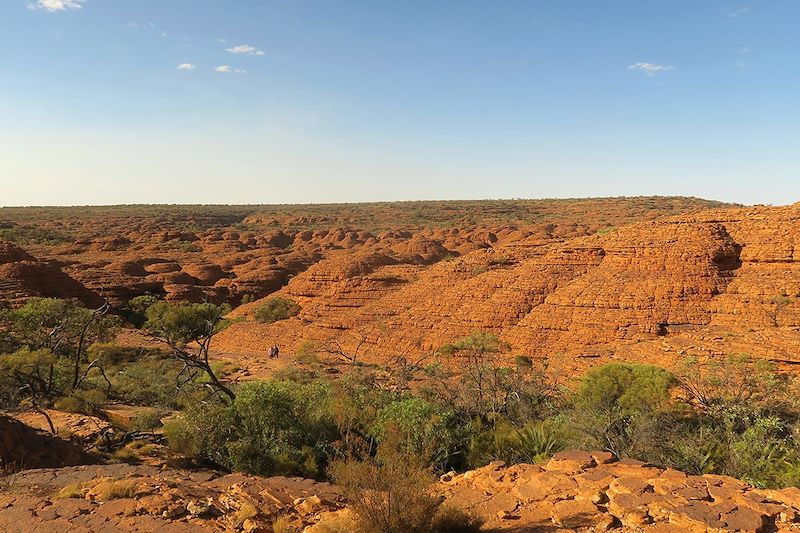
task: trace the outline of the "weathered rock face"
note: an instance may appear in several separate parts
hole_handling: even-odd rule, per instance
[[[36,258],[21,248],[11,243],[0,242],[0,299],[14,303],[23,301],[26,297],[37,296],[47,296],[63,298],[76,298],[88,305],[97,305],[101,300],[99,296],[65,273],[56,261],[41,261]]]
[[[261,478],[240,474],[224,475],[210,471],[165,470],[153,467],[117,464],[23,471],[6,480],[7,490],[0,484],[0,531],[32,531],[62,533],[67,531],[150,532],[160,531],[196,533],[228,531],[263,532],[273,531],[272,524],[280,515],[298,530],[316,523],[322,514],[343,508],[339,491],[331,485],[300,478]]]
[[[781,490],[759,490],[733,478],[715,475],[693,476],[674,470],[662,469],[633,460],[617,460],[607,452],[570,451],[557,454],[549,461],[536,465],[522,464],[506,467],[501,461],[460,475],[445,475],[437,489],[456,504],[469,509],[485,518],[485,529],[495,531],[671,531],[678,532],[737,531],[761,532],[772,531],[796,531],[800,517],[800,490],[793,488]]]
[[[334,253],[290,281],[278,294],[297,300],[304,309],[297,318],[267,326],[244,322],[223,333],[220,343],[226,351],[260,351],[276,338],[291,352],[305,339],[337,339],[347,345],[368,336],[368,350],[378,356],[401,352],[424,353],[476,330],[492,331],[511,344],[514,352],[543,357],[564,354],[567,367],[577,360],[603,362],[616,356],[660,363],[673,345],[677,354],[716,356],[744,351],[783,362],[800,362],[800,247],[794,243],[800,236],[800,204],[784,207],[763,207],[717,210],[630,225],[610,232],[556,242],[514,232],[503,233],[503,237],[484,237],[488,247],[429,266],[388,253]],[[237,309],[237,315],[245,315],[259,303]]]

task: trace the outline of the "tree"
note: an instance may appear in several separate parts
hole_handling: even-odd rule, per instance
[[[209,385],[215,393],[221,393],[231,401],[236,397],[232,390],[222,382],[215,373],[209,360],[210,347],[214,336],[231,324],[223,317],[231,310],[228,305],[219,306],[211,303],[185,304],[158,302],[149,307],[146,312],[147,320],[143,326],[153,338],[169,346],[172,355],[184,365],[177,378],[179,386],[194,379],[197,369],[205,374],[209,380]]]
[[[58,394],[64,377],[64,368],[58,365],[58,359],[49,349],[43,348],[32,351],[27,348],[23,348],[13,353],[0,355],[0,406],[13,406],[25,399],[29,400],[33,410],[45,417],[52,433],[56,434],[56,430],[50,417],[45,410]]]
[[[143,326],[146,320],[146,312],[149,307],[159,301],[159,297],[149,294],[137,296],[128,301],[126,306],[128,311],[128,319],[135,327],[140,328]]]
[[[533,415],[541,415],[557,397],[557,392],[545,379],[544,368],[534,367],[532,360],[529,365],[507,365],[506,353],[509,347],[496,336],[485,332],[476,332],[451,344],[446,344],[439,349],[438,354],[446,356],[451,360],[428,367],[428,373],[432,378],[432,394],[452,407],[454,411],[466,414],[471,418],[477,417],[490,423],[499,418],[505,418],[521,425]],[[463,359],[457,362],[457,368],[447,368],[447,363],[455,363],[454,359]]]
[[[687,401],[704,413],[716,418],[735,417],[740,419],[751,418],[757,415],[770,415],[779,414],[796,401],[789,374],[782,374],[777,372],[774,364],[769,361],[752,358],[748,353],[726,357],[720,360],[702,360],[695,358],[686,359],[677,369],[678,382],[686,397]]]
[[[671,389],[675,382],[674,376],[665,370],[656,366],[625,363],[610,363],[590,370],[585,374],[575,395],[574,408],[572,416],[574,427],[589,439],[589,445],[598,446],[617,455],[627,455],[639,448],[647,448],[650,444],[649,434],[658,423],[658,416],[669,401]]]
[[[17,347],[25,346],[34,351],[45,349],[55,356],[71,358],[73,370],[71,388],[76,389],[80,381],[80,368],[85,359],[86,348],[93,343],[106,341],[112,338],[118,324],[116,317],[108,316],[109,306],[107,301],[95,309],[84,308],[77,301],[52,298],[33,298],[20,308],[6,311],[3,315],[5,326]]]

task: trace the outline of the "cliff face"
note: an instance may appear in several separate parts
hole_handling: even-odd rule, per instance
[[[634,224],[601,234],[554,241],[531,235],[498,238],[487,247],[430,265],[394,255],[347,253],[332,255],[291,280],[278,294],[298,300],[303,308],[298,318],[266,326],[244,321],[221,336],[225,351],[261,350],[261,344],[276,339],[292,350],[304,339],[337,339],[346,344],[366,337],[374,354],[423,353],[478,329],[493,332],[512,345],[514,352],[544,357],[560,354],[566,360],[586,358],[602,360],[621,355],[655,361],[680,354],[715,355],[743,351],[785,362],[800,361],[796,348],[800,339],[800,270],[800,203],[792,206],[721,209]],[[257,303],[237,309],[237,314],[246,315]]]

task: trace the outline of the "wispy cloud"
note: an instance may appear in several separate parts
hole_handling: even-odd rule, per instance
[[[37,0],[34,2],[28,2],[28,8],[34,10],[42,10],[50,12],[57,12],[81,9],[82,5],[85,0]]]
[[[746,14],[750,11],[750,7],[742,7],[740,8],[727,8],[721,10],[724,15],[728,17],[738,17]]]
[[[177,70],[194,70],[196,67],[196,65],[189,63],[182,63],[177,66]]]
[[[250,45],[243,44],[245,45],[239,45],[226,49],[226,51],[233,54],[242,55],[249,55],[264,56],[265,52],[261,51]]]
[[[228,65],[222,65],[214,68],[214,71],[222,73],[245,74],[247,70],[235,68]]]
[[[738,49],[738,53],[741,54],[749,54],[751,50],[750,48],[745,48],[747,47]]]
[[[638,62],[628,66],[628,70],[638,70],[645,73],[645,75],[649,76],[653,76],[660,73],[672,70],[675,68],[673,66],[656,64],[647,62]]]
[[[226,43],[227,41],[226,39],[222,38],[217,38],[216,41],[220,43]]]

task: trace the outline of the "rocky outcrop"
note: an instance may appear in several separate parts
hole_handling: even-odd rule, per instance
[[[758,489],[733,478],[715,475],[694,476],[628,459],[619,460],[606,452],[567,451],[539,464],[520,464],[507,466],[500,461],[462,474],[447,473],[430,489],[453,505],[483,518],[483,531],[638,532],[787,532],[800,530],[800,490],[793,488],[778,490]],[[270,532],[278,519],[299,531],[319,531],[315,526],[324,518],[349,513],[338,487],[308,479],[279,477],[263,478],[246,475],[116,464],[28,470],[0,480],[0,530],[53,532],[74,531],[138,531],[211,532],[223,531]]]
[[[88,305],[97,305],[102,301],[100,297],[64,272],[60,264],[55,261],[43,261],[39,260],[20,247],[8,242],[0,242],[0,299],[15,304],[23,301],[27,298],[34,296],[66,298],[76,298]]]
[[[694,476],[628,459],[618,460],[606,452],[569,451],[556,454],[550,461],[535,465],[523,464],[507,466],[501,461],[460,475],[444,475],[438,489],[447,499],[480,515],[486,520],[484,529],[494,531],[573,531],[734,532],[796,531],[800,526],[800,489],[762,490],[730,477],[714,475]]]
[[[141,532],[165,531],[172,532],[201,532],[240,531],[251,533],[273,531],[272,525],[278,517],[298,530],[316,523],[322,514],[342,508],[341,497],[336,487],[308,479],[279,477],[261,478],[240,474],[222,474],[210,471],[165,470],[153,467],[117,464],[38,470],[26,470],[6,479],[0,486],[0,530],[62,533],[66,531]]]

